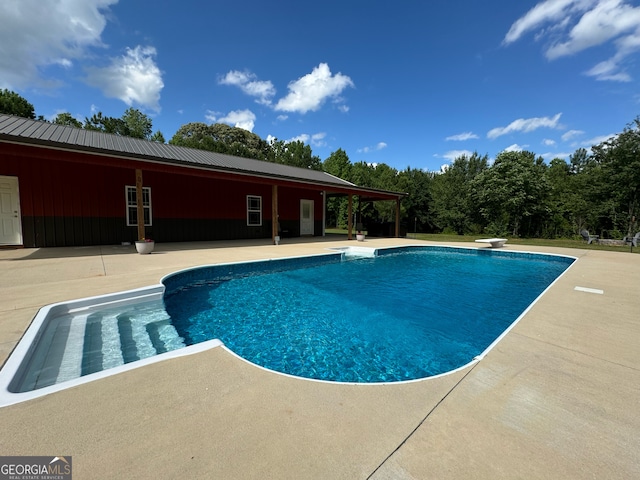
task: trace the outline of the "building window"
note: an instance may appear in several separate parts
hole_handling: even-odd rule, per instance
[[[262,226],[262,196],[253,196],[247,195],[247,226]]]
[[[126,186],[126,199],[127,207],[126,211],[127,221],[127,226],[137,226],[137,191],[135,186]],[[150,187],[143,187],[143,200],[144,222],[145,226],[152,226],[151,196],[151,191]]]

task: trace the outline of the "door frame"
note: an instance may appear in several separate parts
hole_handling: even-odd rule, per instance
[[[0,182],[8,181],[10,184],[10,190],[11,200],[14,218],[14,228],[16,232],[16,242],[12,242],[6,243],[0,242],[0,245],[23,245],[23,240],[24,242],[21,215],[20,200],[19,187],[19,178],[16,176],[10,176],[0,175]]]
[[[314,200],[308,199],[300,199],[300,236],[308,235],[312,235],[311,236],[315,235],[314,214],[314,210],[315,206],[314,204]],[[309,203],[310,207],[309,211],[310,213],[310,219],[305,221],[303,211],[304,213],[304,205]],[[309,222],[310,224],[311,231],[309,232],[303,229],[304,222]]]

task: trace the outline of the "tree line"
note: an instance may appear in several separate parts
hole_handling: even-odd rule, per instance
[[[401,171],[382,163],[351,162],[346,152],[339,148],[323,161],[311,151],[311,147],[300,141],[265,140],[251,132],[224,124],[187,123],[180,128],[167,143],[304,168],[321,170],[363,187],[408,193],[401,203],[401,220],[408,232],[472,234],[499,236],[554,238],[575,237],[584,228],[607,239],[633,235],[638,228],[637,216],[640,191],[640,116],[627,125],[621,133],[587,150],[579,147],[567,160],[556,158],[548,163],[531,151],[500,152],[492,163],[486,154],[461,155],[441,172],[430,172],[409,167]],[[53,123],[165,143],[163,133],[153,132],[152,119],[135,108],[130,108],[119,118],[104,116],[99,112],[81,122],[68,113],[59,113]],[[394,221],[395,206],[390,202],[361,202],[356,197],[353,221],[364,224]],[[26,99],[6,89],[0,91],[0,112],[36,119],[34,108]],[[345,227],[348,223],[346,198],[327,198],[327,226]]]

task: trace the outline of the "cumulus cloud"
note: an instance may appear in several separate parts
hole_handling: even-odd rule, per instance
[[[558,123],[562,113],[558,113],[553,117],[537,117],[526,119],[519,119],[515,120],[505,127],[499,127],[491,129],[487,134],[487,138],[494,139],[513,132],[530,132],[540,128],[560,128]]]
[[[374,146],[368,146],[361,148],[356,151],[359,153],[368,153],[381,150],[387,147],[388,145],[384,142],[379,142]]]
[[[630,75],[624,71],[625,61],[630,55],[640,50],[640,8],[632,5],[623,0],[546,0],[541,2],[512,24],[503,41],[506,46],[515,42],[531,31],[536,31],[535,39],[545,41],[545,56],[551,60],[575,54],[587,49],[612,42],[616,53],[610,58],[602,61],[584,73],[599,80],[626,82],[631,81]]]
[[[326,136],[326,132],[321,132],[314,134],[310,135],[305,133],[299,135],[291,138],[285,141],[286,143],[297,142],[308,143],[316,147],[321,147],[326,145],[326,142],[324,140]],[[274,139],[275,141],[274,137],[269,136],[272,140],[269,142],[272,143]]]
[[[317,111],[328,99],[332,99],[337,103],[342,103],[341,94],[347,87],[354,87],[354,84],[349,77],[340,73],[333,75],[326,63],[321,63],[310,73],[296,80],[289,83],[288,87],[289,93],[278,101],[274,108],[278,111],[304,113],[311,111]]]
[[[551,139],[543,139],[542,142],[545,146],[552,146],[556,145],[556,141],[555,141]]]
[[[506,152],[519,152],[523,151],[526,147],[527,146],[521,146],[517,144],[512,144],[504,149],[503,151]]]
[[[44,80],[42,70],[49,66],[56,65],[66,68],[73,66],[75,61],[85,57],[90,47],[103,46],[101,36],[107,22],[106,15],[110,6],[116,4],[119,0],[2,0],[0,4],[0,17],[3,23],[0,32],[0,70],[0,88],[18,89],[34,86],[41,87],[51,86],[51,80]]]
[[[466,132],[451,136],[445,138],[445,141],[464,141],[474,139],[479,139],[478,135],[475,134],[471,132]]]
[[[124,55],[112,59],[110,65],[103,67],[88,67],[86,81],[90,85],[102,90],[105,96],[119,99],[128,105],[138,104],[156,111],[160,110],[159,102],[161,90],[164,86],[161,72],[155,62],[156,50],[152,47],[138,46],[132,49],[127,48]]]
[[[447,159],[452,162],[457,158],[464,156],[469,157],[473,156],[473,152],[468,150],[451,150],[442,155],[442,157]]]
[[[229,72],[223,77],[219,79],[219,84],[226,85],[237,86],[246,94],[256,98],[256,102],[265,105],[270,105],[271,99],[277,91],[271,81],[262,81],[258,80],[256,75],[250,72],[243,72],[235,70]]]
[[[210,123],[224,123],[252,132],[255,125],[256,117],[254,113],[247,109],[243,110],[230,111],[225,116],[218,112],[208,111],[205,117]]]

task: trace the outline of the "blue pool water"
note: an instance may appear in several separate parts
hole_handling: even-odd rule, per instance
[[[381,250],[379,256],[346,261],[308,260],[243,264],[239,267],[211,267],[168,278],[164,304],[173,326],[188,345],[216,338],[241,357],[269,369],[301,377],[344,382],[392,382],[422,378],[446,372],[467,364],[484,351],[574,260],[563,257],[468,249],[428,247],[424,248]]]

